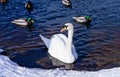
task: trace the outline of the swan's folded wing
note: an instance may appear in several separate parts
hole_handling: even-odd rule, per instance
[[[68,54],[66,52],[66,43],[63,38],[62,38],[58,35],[54,35],[51,39],[50,43],[49,50],[48,49],[49,54],[56,58],[59,58],[59,56],[64,56],[64,54]]]
[[[51,40],[45,37],[40,34],[39,35],[44,42],[47,48],[49,48],[50,41]]]
[[[77,55],[75,47],[76,46],[72,45],[72,51],[74,52],[72,52],[76,59],[78,58],[78,53]]]
[[[67,42],[67,37],[63,34],[56,34],[57,36],[63,39],[66,44]]]
[[[67,37],[65,35],[61,34],[57,34],[60,38],[64,39],[65,43],[67,43]],[[72,43],[72,51],[76,51],[75,47]]]
[[[76,52],[75,46],[72,44],[72,52],[75,56],[76,60],[78,56],[78,54]],[[66,44],[67,42],[67,37],[66,36],[62,34],[58,34],[58,36],[62,38],[62,40],[63,38]]]

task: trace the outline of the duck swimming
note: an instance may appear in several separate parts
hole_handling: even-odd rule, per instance
[[[91,21],[91,17],[89,16],[81,16],[79,17],[73,17],[73,19],[80,23],[86,24],[90,24]]]
[[[71,6],[72,4],[70,0],[62,0],[62,3],[66,6]]]
[[[30,0],[25,4],[25,8],[28,10],[29,14],[32,9],[33,11],[33,5],[31,1]]]
[[[28,29],[32,29],[33,28],[32,23],[34,23],[34,21],[30,16],[29,18],[25,19],[27,18],[21,18],[13,20],[12,23],[13,23],[20,26],[21,27],[27,27]]]
[[[56,34],[51,37],[51,39],[46,38],[40,34],[40,36],[43,41],[48,49],[48,53],[53,57],[59,60],[60,61],[64,62],[65,63],[73,63],[77,60],[78,56],[78,55],[74,46],[72,42],[73,40],[74,27],[73,24],[69,23],[66,23],[63,27],[60,32],[62,32],[66,30],[68,30],[68,37],[67,37],[63,34]]]

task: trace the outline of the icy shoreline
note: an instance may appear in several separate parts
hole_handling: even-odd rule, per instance
[[[27,68],[18,66],[17,64],[11,61],[8,57],[1,55],[0,56],[0,77],[120,77],[120,68],[118,68],[106,69],[94,72],[90,71],[74,71],[70,70],[70,71],[55,69],[56,70],[48,70],[40,69],[36,68],[32,69]]]

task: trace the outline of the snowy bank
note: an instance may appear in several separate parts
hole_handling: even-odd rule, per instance
[[[0,53],[3,52],[2,48],[1,50],[0,48]]]
[[[8,57],[1,55],[0,56],[0,77],[120,77],[120,68],[106,69],[94,72],[86,71],[75,71],[69,70],[71,71],[61,70],[57,70],[59,69],[53,70],[46,70],[38,68],[31,69],[23,67],[18,66],[17,64],[11,61]]]

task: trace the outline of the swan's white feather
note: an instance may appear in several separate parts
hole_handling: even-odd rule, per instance
[[[72,61],[70,57],[71,57],[69,53],[67,51],[66,53],[67,49],[66,50],[67,46],[66,48],[67,42],[67,37],[65,35],[61,34],[56,34],[51,37],[51,39],[48,39],[43,36],[40,34],[41,39],[43,40],[48,49],[48,53],[55,58],[56,58],[63,62],[68,63],[73,63],[70,61]],[[77,60],[78,55],[76,54],[74,45],[72,43],[72,50],[73,52],[72,53],[75,57]]]
[[[48,53],[53,57],[65,63],[71,63],[75,62],[76,59],[77,61],[78,55],[73,44],[72,45],[72,40],[74,29],[73,31],[74,28],[72,24],[73,23],[66,23],[66,25],[65,23],[66,27],[61,29],[61,31],[64,31],[65,29],[68,30],[68,37],[64,36],[66,35],[61,34],[57,34],[53,35],[51,39],[50,40],[46,38],[41,35],[40,36],[42,40],[43,40],[45,44],[48,48]]]
[[[45,37],[40,34],[39,35],[44,42],[47,48],[49,48],[50,41],[51,40]]]
[[[63,35],[61,34],[56,34],[52,36],[50,44],[48,51],[50,54],[51,55],[56,58],[59,58],[59,56],[65,56],[62,54],[68,54],[64,51],[66,51],[66,40],[63,39],[67,38]],[[61,37],[62,36],[64,37]],[[62,52],[62,53],[61,54],[61,52]]]
[[[75,57],[77,60],[78,57],[78,53],[77,55],[75,47],[72,43],[72,53]],[[59,34],[57,35],[64,39],[65,43],[67,43],[67,37],[66,36],[62,34]]]

